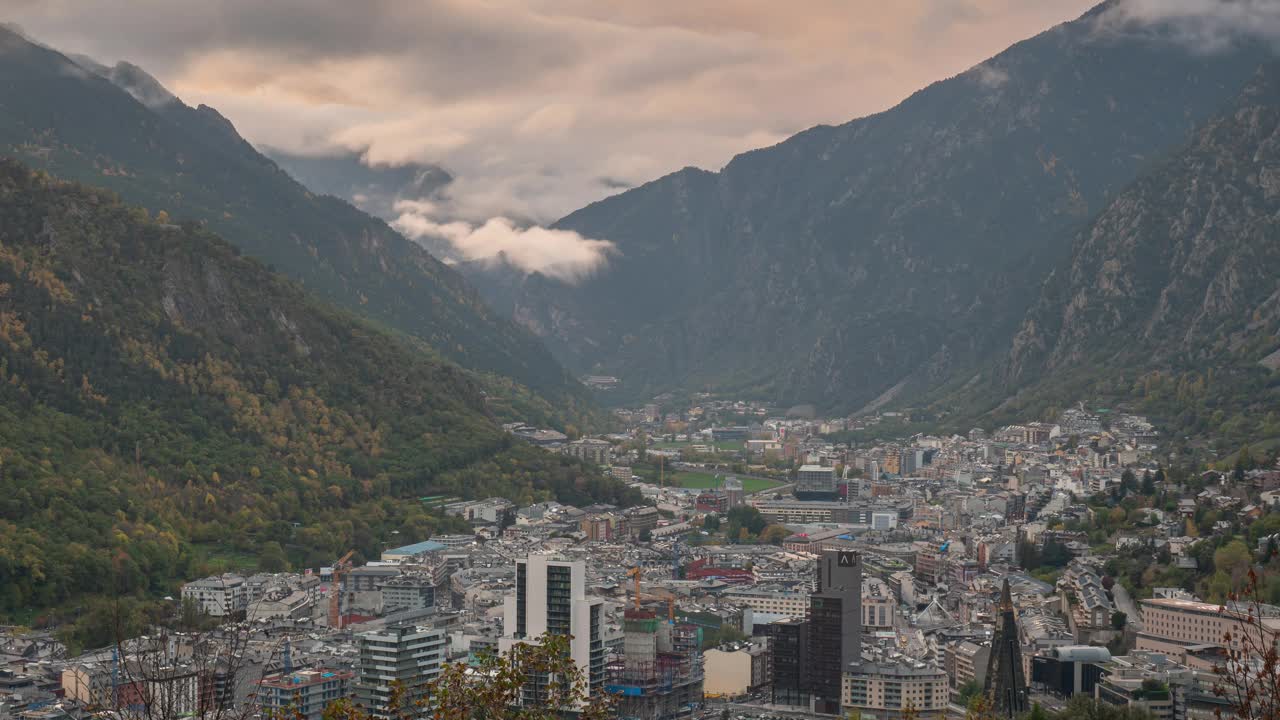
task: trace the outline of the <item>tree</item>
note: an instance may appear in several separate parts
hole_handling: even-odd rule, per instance
[[[507,653],[482,655],[477,664],[447,663],[437,678],[429,684],[426,698],[418,704],[431,720],[558,720],[571,710],[579,720],[602,720],[612,716],[611,697],[604,695],[591,696],[588,679],[570,656],[570,637],[544,636],[535,642],[516,644]],[[536,705],[520,705],[522,692],[531,675],[549,678]],[[350,720],[371,720],[367,715]]]
[[[143,605],[134,597],[118,596],[95,604],[93,627],[110,641],[109,647],[119,660],[113,671],[112,685],[92,700],[113,714],[136,720],[246,720],[260,709],[253,703],[236,702],[236,693],[261,681],[263,669],[279,656],[285,637],[277,634],[259,649],[265,651],[266,665],[250,663],[248,647],[259,642],[253,629],[243,623],[220,626],[196,607],[166,603]],[[211,676],[216,672],[225,678],[228,694],[212,693],[195,704],[195,679]],[[96,642],[91,647],[104,647]]]
[[[1154,478],[1150,471],[1144,471],[1141,483],[1141,494],[1149,497],[1155,494],[1155,485]]]
[[[967,707],[970,701],[973,697],[981,692],[981,686],[977,683],[976,679],[971,679],[959,687],[957,691],[962,705]]]
[[[1028,570],[1033,570],[1041,566],[1041,555],[1035,543],[1026,539],[1022,539],[1018,542],[1017,549],[1018,560],[1022,568]]]
[[[1275,719],[1280,716],[1280,662],[1275,631],[1265,625],[1263,618],[1264,605],[1257,574],[1250,568],[1242,591],[1230,593],[1229,600],[1236,604],[1241,621],[1235,628],[1224,635],[1222,644],[1227,647],[1238,647],[1238,651],[1230,655],[1225,663],[1215,666],[1214,695],[1225,699],[1231,712],[1230,717],[1246,720],[1257,718]]]
[[[705,530],[713,532],[719,530],[721,526],[721,521],[718,515],[713,513],[704,517],[703,522],[703,527]]]
[[[1050,538],[1045,540],[1042,552],[1042,558],[1041,562],[1043,566],[1058,567],[1065,567],[1070,561],[1072,556],[1065,544],[1055,539]]]
[[[1111,625],[1116,630],[1123,630],[1127,623],[1127,616],[1124,612],[1118,611],[1114,611],[1111,617]]]
[[[1136,476],[1131,469],[1126,468],[1122,473],[1120,485],[1121,495],[1124,495],[1138,488]]]
[[[758,536],[767,527],[768,522],[756,508],[749,506],[738,506],[730,510],[726,517],[728,524],[728,537],[742,536],[742,531],[746,531],[747,537]]]
[[[713,648],[728,643],[742,642],[747,640],[747,636],[738,628],[732,625],[724,624],[715,630],[709,631],[703,633],[702,643],[703,649]]]
[[[1236,461],[1232,473],[1233,480],[1238,483],[1244,481],[1246,472],[1254,468],[1254,463],[1250,447],[1246,444],[1238,451]]]
[[[781,545],[783,540],[792,533],[787,527],[777,524],[773,524],[766,527],[760,536],[760,540],[765,543],[776,545]]]
[[[289,563],[286,555],[280,543],[275,541],[264,542],[258,561],[258,570],[265,572],[286,572],[289,568]]]
[[[646,528],[641,531],[638,539],[642,542],[650,542],[652,539],[652,533],[650,529]]]
[[[1241,540],[1235,539],[1216,550],[1213,555],[1213,565],[1215,569],[1226,574],[1229,578],[1233,587],[1239,587],[1243,585],[1246,579],[1246,575],[1250,570],[1252,559],[1248,546]]]

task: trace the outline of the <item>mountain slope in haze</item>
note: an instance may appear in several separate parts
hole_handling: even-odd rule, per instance
[[[312,194],[243,140],[228,121],[210,107],[189,108],[138,68],[124,63],[110,69],[82,58],[79,63],[0,27],[0,111],[0,151],[64,177],[111,188],[128,200],[179,219],[200,219],[252,255],[276,267],[329,300],[424,341],[467,368],[511,377],[574,413],[587,395],[535,338],[491,310],[461,276],[376,219],[335,198]]]
[[[292,557],[323,564],[350,547],[372,556],[393,531],[420,540],[446,523],[412,500],[422,495],[503,496],[525,502],[548,497],[574,502],[636,502],[639,495],[592,469],[514,440],[493,422],[480,387],[463,371],[413,341],[331,308],[194,223],[172,225],[122,204],[108,191],[73,185],[0,159],[0,614],[49,607],[84,593],[172,594],[177,580],[207,572],[209,549],[257,555],[265,542],[279,542]]]
[[[1088,228],[1076,237],[1070,256],[1054,270],[1024,318],[996,378],[998,386],[1020,391],[1003,409],[1026,413],[1075,401],[1069,395],[1133,400],[1185,436],[1210,430],[1234,441],[1280,437],[1280,421],[1273,412],[1280,403],[1280,224],[1280,65],[1267,65],[1228,110],[1205,124],[1178,155],[1145,175],[1111,202]]]
[[[786,402],[817,402],[832,410],[850,410],[907,381],[929,386],[988,359],[993,347],[1003,348],[1048,270],[1070,249],[1064,240],[1118,192],[1238,92],[1269,50],[1245,44],[1211,56],[1189,51],[1162,28],[1112,27],[1107,6],[1021,43],[970,71],[922,90],[887,112],[834,127],[814,127],[775,146],[739,155],[718,173],[689,168],[582,209],[563,219],[557,226],[616,242],[619,252],[606,269],[572,287],[535,274],[489,297],[510,299],[502,309],[543,336],[570,367],[618,375],[636,395],[679,387],[754,394]]]
[[[399,201],[432,202],[453,179],[447,171],[435,165],[413,163],[397,166],[367,166],[359,153],[349,152],[326,155],[302,155],[273,148],[262,148],[265,154],[291,176],[315,193],[329,195],[346,200],[362,210],[389,223],[394,222],[402,213],[396,209]],[[413,239],[436,258],[451,262],[456,253],[447,240],[427,236]]]
[[[394,221],[399,215],[394,206],[400,200],[427,200],[453,179],[445,169],[432,165],[412,163],[398,166],[367,166],[359,154],[352,152],[328,155],[302,155],[273,148],[265,148],[264,153],[290,175],[313,191],[349,200],[359,208],[388,222]]]

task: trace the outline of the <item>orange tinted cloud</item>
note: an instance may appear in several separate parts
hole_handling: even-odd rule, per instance
[[[839,123],[884,109],[932,81],[956,74],[1022,39],[1077,16],[1092,4],[1087,0],[894,0],[834,0],[702,2],[683,0],[607,3],[590,0],[436,0],[409,3],[396,0],[168,0],[159,3],[124,0],[6,0],[14,20],[55,47],[91,54],[106,61],[129,59],[144,67],[189,103],[206,102],[224,111],[250,140],[297,151],[355,148],[378,162],[426,161],[443,165],[458,178],[446,199],[450,216],[479,222],[499,213],[544,222],[617,190],[618,184],[637,184],[689,164],[716,169],[736,154],[819,123]]]

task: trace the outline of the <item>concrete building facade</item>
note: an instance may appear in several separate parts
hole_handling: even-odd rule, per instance
[[[246,610],[248,605],[248,587],[245,577],[233,574],[223,574],[189,582],[182,587],[181,594],[184,601],[193,601],[201,611],[213,617],[226,617]]]
[[[602,690],[605,682],[604,603],[601,598],[588,598],[585,594],[585,567],[582,562],[561,560],[553,555],[531,555],[516,563],[516,591],[504,599],[504,635],[499,642],[499,649],[505,653],[517,644],[538,639],[545,635],[571,636],[570,653],[575,663],[589,681],[592,694]],[[542,696],[539,685],[546,680],[534,678],[526,687],[523,700],[528,704],[539,704]]]
[[[918,718],[941,718],[945,716],[950,698],[947,676],[940,668],[902,659],[898,661],[881,661],[861,664],[843,675],[842,704],[845,711],[855,711],[867,720],[898,720],[907,716]]]
[[[772,679],[771,664],[772,653],[765,642],[742,644],[730,647],[713,648],[703,652],[704,670],[704,694],[708,696],[732,698],[749,694],[768,686]]]
[[[443,629],[410,625],[403,625],[358,634],[355,639],[358,648],[357,671],[354,693],[356,703],[375,718],[389,718],[392,714],[393,686],[397,684],[405,690],[401,703],[411,703],[426,696],[428,684],[440,674],[447,650],[447,637]]]

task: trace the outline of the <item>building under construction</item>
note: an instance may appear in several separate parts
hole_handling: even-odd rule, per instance
[[[627,608],[624,617],[624,654],[613,658],[607,668],[607,691],[617,696],[617,713],[620,720],[661,720],[691,716],[696,705],[702,702],[703,688],[703,674],[701,654],[701,630],[696,625],[675,622],[669,609],[663,616],[650,608]]]

